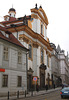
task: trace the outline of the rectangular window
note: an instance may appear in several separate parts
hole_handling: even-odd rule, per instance
[[[22,63],[22,53],[20,52],[18,52],[18,63]]]
[[[8,87],[8,75],[3,75],[2,86],[4,87]]]
[[[22,86],[22,76],[18,76],[18,82],[17,86],[20,87]]]
[[[4,47],[4,54],[3,52],[4,56],[3,55],[4,59],[4,60],[8,60],[8,47]]]

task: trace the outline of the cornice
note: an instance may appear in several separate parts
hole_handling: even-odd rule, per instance
[[[47,47],[51,52],[52,50],[52,49],[49,43],[49,42],[46,41],[42,36],[37,33],[36,33],[27,26],[26,25],[22,25],[14,28],[12,28],[11,27],[7,29],[12,32],[16,32],[17,29],[17,32],[22,31],[24,31],[29,35],[35,39],[39,40],[41,42],[46,46],[47,46]]]
[[[19,40],[22,39],[23,39],[23,41],[29,44],[30,40],[32,44],[32,45],[34,48],[38,48],[39,44],[39,43],[34,41],[30,38],[28,37],[24,34],[20,34],[19,36]]]

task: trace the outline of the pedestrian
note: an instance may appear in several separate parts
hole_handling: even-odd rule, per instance
[[[55,88],[55,83],[54,85],[54,90]]]
[[[48,85],[46,83],[46,92],[48,89]]]
[[[64,86],[62,83],[62,90]]]
[[[37,93],[39,91],[39,87],[37,83],[36,88]]]

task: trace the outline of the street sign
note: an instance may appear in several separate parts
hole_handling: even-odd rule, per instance
[[[5,72],[5,69],[1,68],[0,67],[0,72]]]
[[[37,81],[37,77],[33,77],[33,81]]]

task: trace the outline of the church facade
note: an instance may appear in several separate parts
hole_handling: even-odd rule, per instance
[[[38,9],[37,4],[36,4],[35,8],[32,8],[31,11],[31,15],[27,16],[26,15],[23,17],[15,18],[16,14],[16,10],[13,8],[9,9],[9,15],[4,16],[4,21],[2,22],[0,22],[0,24],[5,26],[6,28],[7,29],[12,32],[15,37],[28,49],[29,49],[29,51],[27,55],[28,59],[27,63],[26,61],[27,67],[27,86],[29,90],[34,86],[35,82],[33,81],[33,77],[37,77],[37,81],[36,84],[38,84],[41,89],[44,89],[46,84],[47,84],[49,88],[50,87],[52,86],[52,80],[51,75],[52,77],[51,68],[51,55],[52,49],[48,38],[47,35],[48,18],[47,18],[46,14],[41,6]]]

